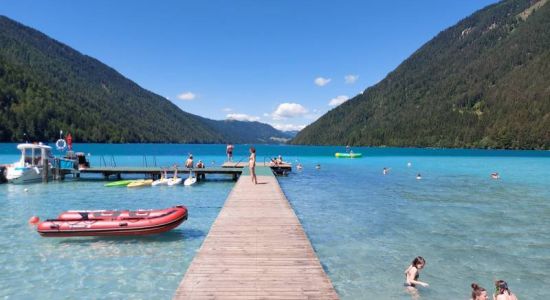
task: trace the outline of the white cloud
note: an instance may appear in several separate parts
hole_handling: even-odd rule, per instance
[[[194,93],[190,92],[184,92],[178,95],[177,96],[178,99],[186,101],[190,101],[196,98],[196,95]]]
[[[315,77],[314,83],[318,86],[324,86],[330,82],[332,80],[329,78],[317,77],[316,79]]]
[[[328,105],[331,106],[337,106],[345,102],[349,99],[349,97],[345,95],[341,95],[336,97],[330,100]]]
[[[232,113],[226,115],[226,119],[230,120],[245,121],[249,121],[251,122],[260,120],[260,118],[256,116],[251,116],[246,114]]]
[[[227,112],[231,112],[234,110],[231,108],[223,108],[222,111]]]
[[[275,124],[271,124],[275,129],[283,131],[297,131],[301,130],[307,126],[305,125],[286,124],[282,124],[276,123]]]
[[[346,85],[347,84],[352,84],[356,82],[358,80],[359,76],[358,75],[354,75],[350,74],[344,77]]]
[[[300,104],[296,103],[281,103],[277,108],[272,114],[272,118],[275,120],[280,120],[290,118],[297,117],[305,115],[308,111],[305,107]]]
[[[270,117],[271,115],[267,113],[263,113],[263,116],[266,117]]]

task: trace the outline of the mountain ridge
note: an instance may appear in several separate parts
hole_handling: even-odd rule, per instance
[[[524,21],[517,16],[536,5],[540,1],[512,0],[489,5],[441,32],[422,46],[383,79],[360,94],[332,110],[301,131],[290,143],[297,144],[341,144],[381,146],[534,149],[550,149],[550,133],[544,128],[550,128],[550,38],[546,32],[550,32],[550,4],[539,5]]]
[[[77,142],[106,142],[119,143],[136,142],[221,143],[230,142],[241,133],[227,130],[222,134],[219,125],[225,121],[211,120],[185,112],[168,100],[141,87],[111,67],[92,57],[84,54],[36,30],[24,25],[5,16],[0,16],[0,141],[10,142],[24,140],[24,134],[33,139],[40,140],[55,140],[60,129],[72,133]],[[247,139],[240,139],[248,143],[269,142],[265,136],[243,132]],[[284,139],[287,135],[271,127],[270,135]],[[265,125],[261,130],[251,130],[252,133],[259,131],[266,133]],[[244,124],[240,127],[251,128],[249,124]]]

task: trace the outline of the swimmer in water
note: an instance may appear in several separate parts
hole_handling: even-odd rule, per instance
[[[421,175],[419,172],[416,177],[417,181],[418,180],[422,179]]]
[[[318,163],[316,166],[316,169],[320,169],[321,167],[320,163],[319,165]]]
[[[472,290],[471,299],[469,300],[488,300],[487,291],[482,287],[480,287],[477,283],[473,283],[471,284]]]
[[[494,179],[499,179],[500,177],[498,172],[495,172],[491,174],[491,178]]]
[[[404,285],[410,294],[416,297],[418,296],[418,291],[416,287],[418,285],[424,287],[429,287],[428,283],[423,282],[418,280],[420,270],[423,269],[426,263],[424,258],[418,255],[412,262],[411,264],[405,271],[406,280]]]
[[[389,172],[389,168],[384,167],[383,170],[383,175],[387,175]]]
[[[495,293],[493,297],[494,300],[517,300],[517,299],[516,295],[511,292],[508,288],[508,286],[506,282],[502,280],[499,280],[495,282]]]

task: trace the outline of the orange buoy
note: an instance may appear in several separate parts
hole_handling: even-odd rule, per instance
[[[35,224],[39,223],[40,220],[39,217],[35,216],[33,216],[29,219],[28,223],[31,224]]]

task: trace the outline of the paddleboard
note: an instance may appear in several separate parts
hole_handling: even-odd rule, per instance
[[[161,178],[161,179],[156,180],[152,182],[152,186],[162,185],[166,185],[168,184],[170,179],[165,178]]]
[[[152,179],[145,180],[141,179],[143,180],[137,180],[133,181],[126,186],[131,188],[134,187],[140,187],[147,186],[151,185],[153,181]]]
[[[169,179],[168,180],[167,185],[169,186],[178,185],[176,184],[181,184],[182,180],[182,178],[171,178]]]

